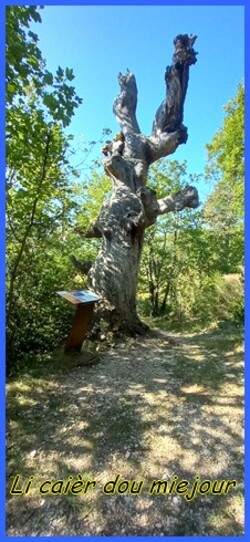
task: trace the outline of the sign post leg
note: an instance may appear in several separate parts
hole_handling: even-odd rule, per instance
[[[93,314],[94,307],[94,303],[79,303],[76,308],[75,316],[73,322],[72,327],[67,339],[64,350],[66,353],[72,351],[80,352],[81,350],[82,344],[86,336],[86,334],[89,328],[91,319]]]

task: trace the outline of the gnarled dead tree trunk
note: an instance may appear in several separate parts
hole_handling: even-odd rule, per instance
[[[145,229],[154,223],[159,215],[174,211],[179,211],[186,207],[195,208],[199,205],[197,189],[188,185],[176,194],[158,200],[155,191],[146,186],[148,169],[151,164],[162,157],[174,153],[178,146],[187,141],[187,128],[182,124],[184,103],[187,90],[190,66],[196,62],[196,53],[193,48],[196,36],[178,35],[174,41],[175,49],[171,66],[167,67],[165,75],[166,87],[166,97],[156,113],[151,135],[147,137],[141,133],[136,117],[137,91],[135,76],[129,71],[124,75],[119,74],[118,79],[121,91],[114,103],[113,110],[121,129],[113,142],[106,142],[103,148],[105,173],[113,179],[113,189],[111,198],[103,204],[98,218],[88,231],[84,233],[85,238],[98,237],[102,238],[102,247],[98,256],[89,272],[89,277],[93,290],[101,295],[102,301],[99,309],[107,320],[111,328],[128,333],[138,333],[144,328],[136,313],[136,298],[139,268]]]

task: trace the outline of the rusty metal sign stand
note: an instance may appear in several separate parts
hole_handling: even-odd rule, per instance
[[[93,292],[85,290],[79,291],[57,291],[56,293],[76,306],[76,310],[74,318],[71,329],[67,338],[64,350],[66,353],[74,351],[76,352],[80,352],[83,343],[90,326],[94,310],[94,304],[100,300],[99,296]]]

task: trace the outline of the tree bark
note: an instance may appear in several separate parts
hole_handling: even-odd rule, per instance
[[[121,129],[112,142],[107,141],[102,150],[105,157],[103,164],[105,172],[113,180],[113,189],[111,199],[103,204],[99,216],[88,232],[81,232],[85,238],[102,237],[102,245],[99,255],[88,273],[92,288],[103,298],[99,310],[100,315],[104,316],[110,327],[128,333],[136,333],[144,329],[138,318],[136,308],[136,298],[139,268],[145,229],[154,223],[159,215],[173,211],[179,211],[186,207],[195,208],[199,205],[198,193],[195,187],[188,186],[177,193],[158,200],[156,192],[146,185],[148,169],[153,162],[174,152],[180,144],[187,143],[187,130],[183,123],[183,112],[189,77],[189,67],[196,62],[196,53],[193,48],[196,36],[180,35],[174,39],[174,53],[171,67],[166,68],[165,78],[166,86],[166,97],[157,111],[150,136],[146,136],[141,133],[136,117],[137,91],[135,76],[128,70],[125,75],[119,74],[118,79],[120,92],[114,103],[113,110]]]

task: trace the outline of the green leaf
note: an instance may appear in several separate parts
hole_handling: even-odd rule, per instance
[[[41,17],[39,13],[35,11],[32,13],[32,17],[35,22],[40,22],[41,24]]]
[[[64,74],[64,73],[63,69],[59,66],[56,73],[58,77],[59,81],[60,80],[63,78]]]
[[[37,67],[39,66],[39,62],[37,58],[35,57],[29,57],[28,60],[29,64],[30,64]]]
[[[43,102],[45,106],[46,106],[53,112],[57,105],[57,103],[53,95],[48,93],[45,93],[43,98]]]
[[[44,76],[44,83],[48,85],[53,85],[53,77],[52,73],[51,73],[47,71]]]
[[[16,92],[17,88],[18,88],[16,84],[14,83],[8,83],[7,86],[7,90],[9,93],[13,93]]]
[[[36,44],[38,42],[38,38],[37,34],[33,33],[35,32],[30,31],[29,30],[28,35]]]
[[[66,77],[69,81],[72,81],[75,77],[73,73],[73,69],[70,69],[66,67],[65,73]]]

